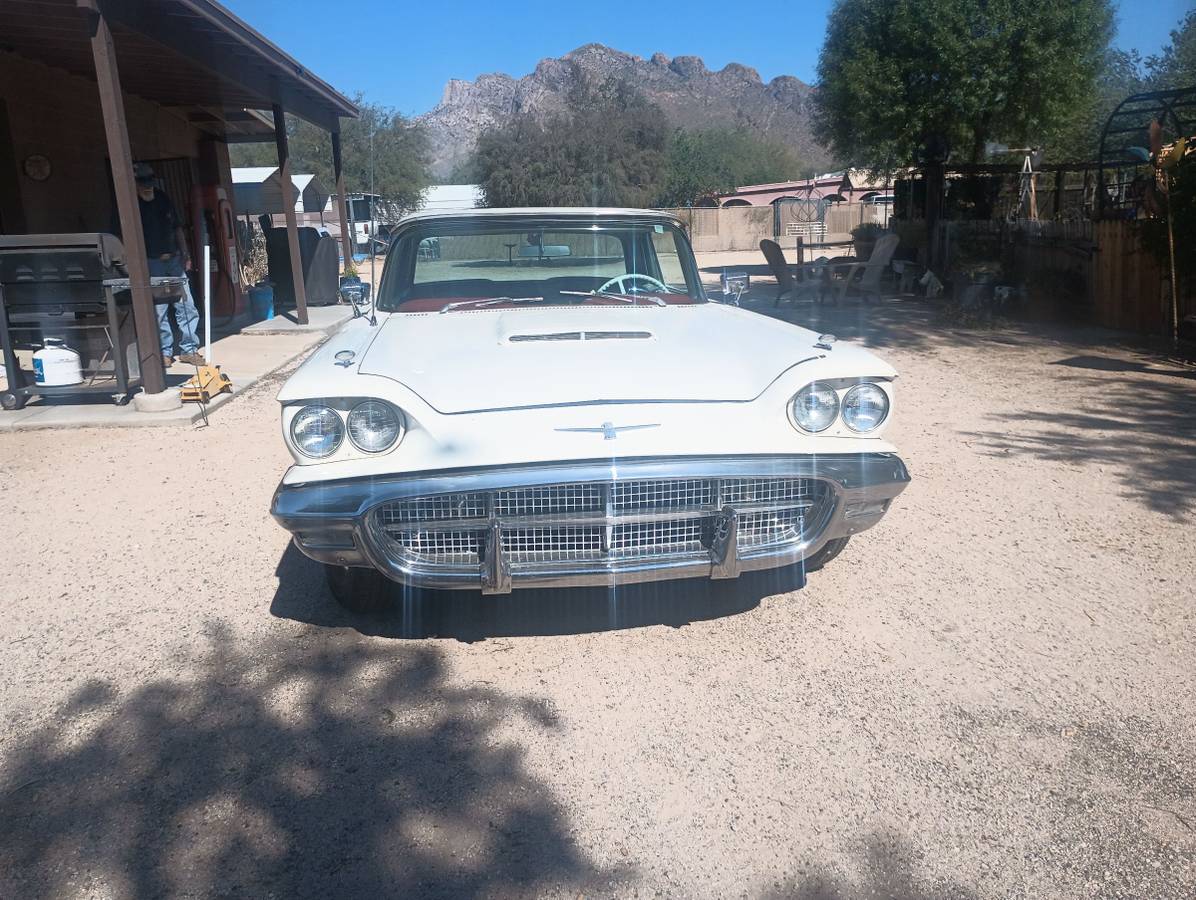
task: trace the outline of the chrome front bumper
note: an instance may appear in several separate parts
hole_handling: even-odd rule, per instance
[[[422,473],[412,475],[278,486],[270,511],[282,526],[293,533],[296,546],[310,558],[332,565],[373,567],[397,582],[419,587],[476,590],[500,595],[518,587],[600,586],[695,577],[734,578],[744,571],[784,567],[813,555],[829,541],[860,532],[877,523],[911,478],[901,460],[893,454],[629,459]],[[618,507],[611,501],[623,486],[745,482],[809,483],[810,498],[745,502],[733,496],[726,503],[717,488],[706,504],[669,512]],[[668,552],[616,555],[610,538],[618,529],[647,530],[675,527],[678,522],[694,522],[689,544],[674,544]],[[538,559],[535,553],[520,555],[512,536],[530,532],[552,533],[554,541],[581,532],[606,536],[599,546],[583,553],[565,552],[565,558]],[[578,512],[567,503],[544,516],[526,505],[513,515],[496,496],[549,495],[568,486],[605,499]],[[799,506],[798,523],[781,541],[743,544],[738,534],[749,518],[783,511],[792,515]],[[473,534],[470,545],[431,561],[396,545],[396,528],[440,537],[438,545],[450,544],[447,535]],[[461,517],[445,521],[443,511],[403,526],[394,524],[394,509],[418,511],[423,503]],[[700,519],[705,537],[696,539]],[[476,509],[463,507],[478,497]]]

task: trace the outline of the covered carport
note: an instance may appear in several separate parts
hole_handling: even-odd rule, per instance
[[[4,0],[0,14],[0,233],[107,231],[108,217],[115,212],[123,238],[145,392],[163,392],[165,383],[133,171],[134,161],[186,155],[193,147],[206,183],[231,190],[227,152],[228,143],[274,139],[276,143],[298,319],[308,321],[284,114],[294,114],[330,132],[342,233],[347,233],[340,151],[340,118],[357,116],[356,106],[218,3],[202,0]],[[74,87],[36,110],[21,101],[24,84],[45,91],[45,81],[62,75]],[[87,126],[102,119],[102,131]]]

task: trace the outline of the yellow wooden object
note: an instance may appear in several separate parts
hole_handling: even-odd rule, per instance
[[[196,374],[181,386],[181,397],[183,401],[209,402],[212,398],[221,393],[232,390],[232,385],[229,379],[221,372],[219,366],[199,366]]]

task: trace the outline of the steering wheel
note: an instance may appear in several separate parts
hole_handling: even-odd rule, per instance
[[[624,282],[628,280],[642,280],[657,288],[663,293],[675,293],[668,285],[651,276],[640,273],[628,273],[610,279],[597,289],[598,293],[608,292],[611,287],[617,285],[620,293],[625,294],[629,293]]]

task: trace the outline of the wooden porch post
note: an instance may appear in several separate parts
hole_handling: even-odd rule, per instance
[[[77,0],[87,17],[113,180],[125,254],[125,265],[129,275],[142,386],[147,395],[161,393],[166,387],[156,312],[150,287],[150,281],[130,144],[115,52],[110,30],[95,0]]]
[[[281,105],[275,103],[272,107],[277,151],[280,170],[282,199],[288,239],[288,246],[298,323],[308,325],[307,305],[301,256],[296,221],[294,188],[291,176],[291,167],[285,121],[284,111]]]
[[[349,267],[353,261],[355,238],[350,228],[348,220],[344,178],[343,173],[340,133],[339,128],[331,132],[331,141],[336,188],[337,204],[343,248],[345,269]]]

